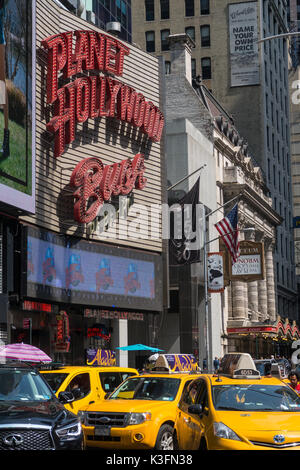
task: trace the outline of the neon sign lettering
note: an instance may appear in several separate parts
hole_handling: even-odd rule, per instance
[[[131,160],[127,159],[115,164],[104,166],[101,160],[93,157],[82,160],[75,168],[71,176],[70,183],[71,186],[77,188],[73,195],[75,199],[74,210],[74,219],[80,223],[88,223],[94,220],[99,210],[102,206],[104,202],[109,200],[111,196],[126,195],[130,193],[134,187],[141,190],[145,187],[147,180],[144,176],[144,155],[138,154]]]
[[[156,142],[160,141],[164,124],[164,118],[159,108],[145,98],[142,93],[137,93],[134,89],[106,75],[100,75],[100,73],[122,76],[125,56],[129,55],[130,49],[116,39],[95,31],[71,31],[54,35],[42,41],[42,45],[47,51],[47,104],[53,104],[53,116],[47,124],[47,130],[55,136],[54,149],[54,157],[60,157],[64,151],[65,146],[75,140],[75,128],[76,122],[85,122],[88,118],[107,117],[114,117],[131,124],[138,128],[152,140]],[[66,80],[72,78],[82,72],[90,74],[76,79],[59,88],[59,82],[60,76]],[[73,52],[73,36],[75,36],[75,49]],[[92,71],[98,71],[98,75],[92,74]]]

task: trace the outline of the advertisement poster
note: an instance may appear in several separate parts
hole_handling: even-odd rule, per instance
[[[17,208],[34,212],[34,147],[34,75],[32,71],[32,63],[35,63],[35,43],[33,30],[35,5],[34,1],[20,0],[0,0],[0,200]]]
[[[229,4],[229,27],[230,49],[231,83],[232,87],[240,86],[255,85],[260,83],[259,57],[257,40],[258,38],[258,29],[257,6],[257,2],[243,2],[245,3]]]

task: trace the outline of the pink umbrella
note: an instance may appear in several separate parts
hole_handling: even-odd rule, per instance
[[[0,360],[4,358],[5,359],[11,359],[30,362],[52,362],[52,359],[41,350],[34,346],[22,343],[14,343],[16,344],[11,344],[0,346]]]

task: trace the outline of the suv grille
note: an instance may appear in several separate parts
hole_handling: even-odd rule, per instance
[[[0,450],[51,450],[54,448],[50,434],[49,430],[39,429],[24,429],[11,428],[7,429],[0,429]]]
[[[127,414],[125,413],[111,413],[91,412],[87,414],[87,420],[86,425],[89,426],[99,426],[103,425],[116,427],[125,427],[126,425],[125,419]]]

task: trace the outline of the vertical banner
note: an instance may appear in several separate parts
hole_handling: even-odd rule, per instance
[[[229,26],[230,50],[231,84],[232,87],[240,86],[255,85],[260,84],[259,58],[257,38],[258,40],[258,29],[257,2],[244,2],[229,5],[229,18],[228,22]]]
[[[208,292],[213,293],[224,292],[224,261],[222,252],[212,252],[207,254],[207,270],[208,288]]]

